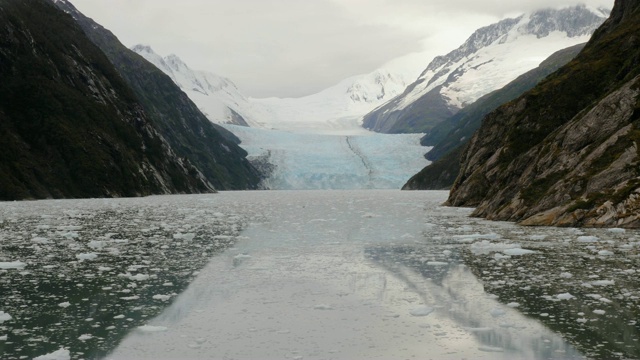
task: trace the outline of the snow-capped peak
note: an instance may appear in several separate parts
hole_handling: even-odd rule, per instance
[[[544,9],[520,16],[516,18],[505,19],[495,24],[478,29],[458,48],[446,55],[436,57],[419,77],[411,95],[406,97],[399,107],[404,108],[417,98],[439,86],[449,89],[447,96],[452,107],[460,108],[476,100],[481,96],[504,85],[520,74],[536,66],[555,51],[586,41],[609,14],[606,10],[595,10],[582,5],[559,9]],[[480,78],[484,80],[484,87],[476,81]],[[470,83],[465,82],[466,77]]]
[[[169,76],[199,107],[212,122],[221,123],[230,123],[242,125],[257,124],[253,119],[248,118],[242,111],[243,106],[248,100],[238,89],[236,85],[228,79],[209,72],[192,70],[181,58],[174,54],[163,57],[154,52],[149,45],[136,45],[130,49],[139,54]]]

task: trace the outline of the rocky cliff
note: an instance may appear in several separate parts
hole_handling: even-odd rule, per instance
[[[165,140],[156,130],[137,98],[101,51],[88,39],[72,18],[44,0],[0,2],[0,117],[0,200],[35,198],[134,196],[182,192],[213,192],[213,187],[189,161],[176,155]]]
[[[528,225],[588,226],[611,226],[640,227],[640,156],[638,152],[640,135],[640,2],[629,0],[616,0],[611,16],[597,31],[581,53],[572,61],[524,95],[489,114],[463,154],[461,172],[452,189],[448,204],[456,206],[476,206],[474,215],[496,220],[518,221]]]
[[[574,58],[583,48],[585,44],[579,44],[559,51],[553,54],[534,69],[520,76],[504,87],[482,97],[453,116],[435,127],[421,139],[421,145],[434,147],[426,155],[427,159],[434,162],[412,177],[403,187],[403,190],[416,190],[449,189],[453,184],[459,173],[460,167],[460,158],[463,148],[469,141],[473,134],[481,125],[482,119],[489,113],[501,105],[518,97],[533,87],[547,76],[554,72]]]
[[[74,18],[84,31],[87,37],[101,49],[134,92],[159,131],[179,156],[189,160],[200,169],[209,182],[220,190],[240,190],[257,188],[260,181],[260,174],[246,159],[247,153],[232,140],[233,135],[220,127],[211,123],[182,90],[174,83],[172,79],[142,57],[125,47],[112,33],[81,13],[67,0],[53,0],[56,5]]]

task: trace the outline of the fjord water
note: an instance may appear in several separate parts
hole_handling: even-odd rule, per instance
[[[399,359],[422,358],[447,359],[523,359],[634,358],[639,356],[638,302],[640,298],[637,283],[639,236],[635,231],[584,229],[526,228],[511,224],[469,218],[470,209],[441,207],[447,192],[404,192],[393,190],[305,191],[225,192],[216,195],[164,196],[135,199],[45,201],[1,204],[0,284],[4,300],[0,312],[0,356],[8,359],[48,354],[57,358],[160,359]]]

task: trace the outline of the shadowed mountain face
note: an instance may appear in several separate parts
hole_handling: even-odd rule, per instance
[[[182,192],[211,192],[213,187],[189,161],[176,155],[164,139],[156,130],[137,98],[101,51],[88,39],[71,17],[56,8],[47,0],[27,1],[0,1],[0,16],[0,98],[0,144],[3,154],[0,159],[0,199],[7,200],[38,198],[133,196]]]
[[[615,226],[640,227],[640,158],[637,145],[640,138],[640,2],[627,0],[617,0],[610,17],[597,31],[581,53],[572,61],[523,96],[503,106],[485,118],[483,125],[471,140],[462,157],[463,161],[460,174],[454,185],[448,202],[452,205],[477,207],[474,215],[500,220],[520,221],[528,225],[594,226]]]
[[[112,33],[81,13],[66,0],[54,0],[55,4],[73,17],[84,31],[87,37],[101,49],[140,100],[141,104],[160,132],[178,155],[191,161],[202,173],[210,183],[220,190],[256,189],[260,180],[260,174],[246,159],[247,153],[237,145],[237,138],[222,128],[211,123],[188,97],[170,78],[152,64],[120,43]]]

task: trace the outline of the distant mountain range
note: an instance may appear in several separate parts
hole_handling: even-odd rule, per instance
[[[363,126],[368,129],[380,132],[392,133],[411,132],[428,132],[437,124],[449,118],[463,108],[489,92],[499,89],[525,72],[536,67],[554,52],[587,41],[593,32],[608,16],[608,10],[589,8],[583,5],[556,10],[548,9],[504,20],[477,30],[459,47],[446,55],[435,57],[415,82],[409,85],[402,94],[364,116]]]
[[[150,46],[137,45],[131,48],[169,76],[198,106],[212,122],[220,124],[231,124],[285,130],[296,130],[314,132],[324,132],[336,129],[359,127],[359,118],[367,112],[404,91],[410,80],[404,73],[385,69],[380,69],[369,74],[348,78],[337,84],[316,94],[300,98],[276,98],[256,99],[245,96],[231,80],[209,72],[193,70],[176,55],[163,57],[154,52]]]
[[[590,8],[580,5],[558,10],[547,9],[505,20],[478,30],[460,47],[446,55],[424,60],[423,64],[431,61],[426,68],[415,61],[400,65],[388,64],[371,73],[352,77],[318,93],[300,98],[278,98],[256,99],[245,96],[231,80],[209,72],[193,70],[176,55],[160,56],[147,45],[134,45],[133,50],[163,71],[193,100],[213,123],[230,124],[308,132],[332,132],[361,126],[370,130],[393,133],[408,132],[426,132],[484,95],[500,88],[527,71],[533,69],[554,52],[587,41],[593,32],[608,16],[608,10]],[[420,68],[424,69],[417,79],[410,77],[420,73]]]

